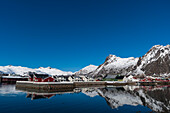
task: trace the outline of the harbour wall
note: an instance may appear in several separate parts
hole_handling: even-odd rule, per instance
[[[105,82],[39,82],[23,81],[17,81],[16,84],[16,88],[29,89],[44,90],[61,90],[59,91],[63,90],[64,91],[68,89],[80,88],[87,87],[96,87],[105,86],[108,84]]]
[[[133,85],[137,86],[135,85],[142,86],[148,86],[165,85],[170,85],[170,82],[132,82],[126,83],[124,82],[120,83],[100,81],[86,82],[39,82],[23,81],[17,81],[16,84],[16,88],[30,89],[41,90],[61,90],[65,91],[67,89],[81,88],[90,87],[97,87],[104,86],[104,87],[108,85],[117,86]]]

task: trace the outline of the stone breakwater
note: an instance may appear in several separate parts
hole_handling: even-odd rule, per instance
[[[128,82],[130,83],[122,82],[115,82],[101,81],[85,82],[39,82],[23,81],[17,81],[16,84],[16,88],[32,89],[39,90],[59,90],[72,89],[76,88],[91,87],[97,87],[104,86],[104,87],[108,85],[115,86],[120,86],[131,85],[148,86],[165,85],[170,85],[170,82]]]
[[[82,87],[92,87],[103,86],[107,85],[106,82],[39,82],[23,81],[17,81],[16,83],[16,87],[19,88],[33,89],[44,90],[51,90],[66,89],[72,89]]]

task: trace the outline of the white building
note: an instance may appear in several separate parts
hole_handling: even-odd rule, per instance
[[[139,80],[140,79],[136,79],[131,75],[127,77],[125,76],[123,79],[124,82],[138,82]]]
[[[82,82],[83,81],[81,77],[77,76],[69,76],[68,79],[68,81],[73,82]]]
[[[52,77],[56,79],[54,80],[58,82],[63,82],[68,81],[67,78],[69,77],[66,76],[61,75],[57,76],[53,77],[55,76]]]
[[[95,80],[91,77],[84,76],[80,76],[84,82],[88,82],[93,81]]]
[[[69,76],[68,79],[68,81],[73,82],[74,82],[74,77],[73,76]]]

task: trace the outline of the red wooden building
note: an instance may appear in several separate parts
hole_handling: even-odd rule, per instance
[[[29,79],[29,81],[40,82],[53,82],[56,80],[47,74],[38,74],[34,72],[29,72],[28,76],[29,75],[28,81]]]

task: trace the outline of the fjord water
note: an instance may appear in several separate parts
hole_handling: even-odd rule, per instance
[[[71,91],[59,92],[39,92],[35,91],[19,90],[15,88],[15,85],[0,85],[0,113],[20,113],[18,112],[27,113],[95,113],[93,112],[100,113],[145,113],[156,112],[161,113],[163,112],[168,113],[170,109],[169,107],[170,105],[170,88],[167,86],[152,87],[152,86],[143,87],[135,86],[113,87],[91,88],[76,88]]]

